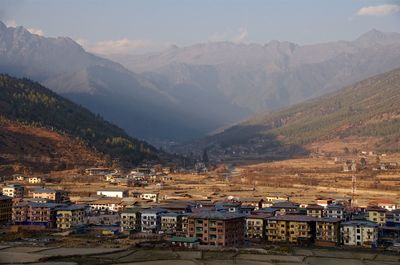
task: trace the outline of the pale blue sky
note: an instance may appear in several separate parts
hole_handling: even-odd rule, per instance
[[[351,40],[373,28],[384,31],[400,31],[400,1],[366,0],[111,0],[0,0],[0,19],[10,25],[21,25],[45,36],[68,36],[83,43],[89,49],[119,47],[123,51],[124,47],[133,50],[159,49],[173,44],[185,46],[200,42],[227,40],[248,42],[265,43],[271,40],[285,40],[302,44],[340,40]]]

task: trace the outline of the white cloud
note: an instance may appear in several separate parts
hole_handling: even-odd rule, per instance
[[[44,36],[45,32],[41,29],[31,27],[27,27],[29,28],[26,28],[30,33],[35,34],[40,36]],[[8,26],[6,27],[15,27],[19,26],[17,22],[14,20],[7,20],[5,24]]]
[[[96,42],[92,42],[84,39],[78,39],[77,42],[87,50],[94,53],[104,55],[127,54],[135,54],[161,50],[167,48],[169,45],[165,43],[161,43],[150,40],[142,39],[132,39],[125,38],[117,40],[105,40]]]
[[[392,4],[383,4],[385,5],[374,6],[370,6],[361,8],[357,13],[357,15],[362,16],[384,16],[395,13],[400,12],[400,5]]]
[[[237,43],[241,43],[248,42],[248,31],[246,28],[242,27],[240,27],[234,32],[230,31],[219,33],[218,32],[211,35],[208,39],[211,42],[215,42],[228,41]]]

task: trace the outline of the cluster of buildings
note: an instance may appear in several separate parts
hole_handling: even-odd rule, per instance
[[[92,227],[101,227],[112,235],[123,233],[133,236],[139,235],[143,238],[159,235],[168,240],[175,246],[193,247],[200,245],[226,247],[239,246],[249,242],[260,243],[264,242],[286,244],[328,246],[354,246],[371,248],[393,244],[400,242],[400,209],[395,203],[388,201],[372,201],[368,207],[352,209],[350,201],[346,199],[338,200],[326,198],[317,198],[313,204],[301,204],[291,201],[289,197],[281,194],[270,194],[262,198],[228,198],[222,201],[202,200],[170,200],[160,197],[159,192],[131,192],[126,188],[106,188],[97,190],[96,196],[73,198],[66,191],[37,187],[26,191],[22,184],[8,184],[3,187],[0,197],[0,223],[9,225],[15,229],[44,230],[63,230],[76,231]],[[150,173],[137,171],[134,176],[150,176]],[[116,173],[102,172],[107,175]]]

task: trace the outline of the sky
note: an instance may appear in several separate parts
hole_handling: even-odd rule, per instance
[[[187,46],[197,43],[220,41],[230,41],[238,43],[267,43],[272,40],[288,41],[300,44],[307,44],[341,40],[352,40],[371,29],[394,32],[400,32],[400,0],[201,0],[0,0],[0,20],[10,26],[23,26],[33,33],[51,37],[66,36],[75,40],[88,50],[100,54],[136,54],[166,49],[172,45]]]

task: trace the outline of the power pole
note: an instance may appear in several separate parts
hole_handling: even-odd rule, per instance
[[[356,202],[355,196],[356,198],[356,176],[352,176],[352,193],[351,206],[352,208],[356,207],[357,203]]]

